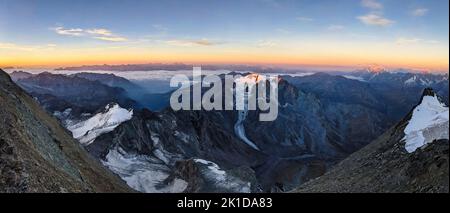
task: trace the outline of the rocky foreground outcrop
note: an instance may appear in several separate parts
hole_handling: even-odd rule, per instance
[[[104,167],[95,159],[90,156],[71,136],[60,124],[56,119],[43,110],[35,100],[14,83],[6,73],[0,70],[0,192],[20,193],[25,192],[133,192],[130,188],[118,177]]]

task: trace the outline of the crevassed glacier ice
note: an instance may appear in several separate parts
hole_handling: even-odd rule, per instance
[[[86,120],[67,126],[67,129],[71,131],[75,139],[79,140],[82,145],[87,145],[93,142],[95,138],[102,134],[112,131],[123,122],[131,119],[133,114],[133,110],[129,110],[122,108],[117,104],[105,106],[105,111],[97,114]]]
[[[148,193],[176,193],[183,192],[188,185],[186,181],[176,178],[169,184],[163,182],[169,177],[170,170],[166,165],[157,163],[158,159],[152,159],[151,157],[142,155],[135,155],[129,154],[119,148],[116,148],[109,151],[103,164],[109,168],[112,171],[117,174],[132,188],[138,191]]]
[[[408,152],[411,153],[415,151],[419,148],[427,144],[439,139],[449,139],[449,108],[439,101],[436,95],[432,96],[424,96],[422,101],[414,110],[411,118],[409,122],[404,131],[405,135],[403,139],[406,143],[405,147]]]

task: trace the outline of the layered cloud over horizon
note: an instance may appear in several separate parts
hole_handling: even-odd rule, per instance
[[[234,1],[207,1],[199,0],[186,2],[180,0],[125,3],[114,0],[63,2],[44,0],[33,2],[22,0],[4,0],[5,7],[0,8],[0,66],[15,65],[19,66],[56,64],[162,62],[234,63],[296,64],[350,66],[360,64],[384,64],[391,66],[417,67],[440,70],[448,70],[448,17],[448,1],[434,0],[395,1],[377,0],[351,0],[340,2],[325,0],[316,1],[262,0]]]

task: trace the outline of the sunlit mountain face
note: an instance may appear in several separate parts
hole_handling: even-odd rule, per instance
[[[362,192],[448,192],[448,109],[449,101],[448,52],[449,2],[438,0],[392,1],[382,0],[315,1],[263,0],[231,1],[135,1],[128,3],[113,0],[87,1],[50,1],[0,0],[0,146],[0,192],[114,192],[181,193]],[[275,112],[273,119],[262,120],[260,115]],[[181,103],[187,103],[186,107],[174,107]],[[219,102],[213,107],[204,107]]]

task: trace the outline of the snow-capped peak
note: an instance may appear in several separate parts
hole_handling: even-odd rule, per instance
[[[99,113],[88,119],[75,124],[71,125],[67,127],[72,133],[74,138],[78,139],[82,144],[87,145],[94,141],[96,137],[102,134],[109,132],[113,130],[123,122],[131,119],[133,114],[133,110],[129,110],[122,108],[117,104],[110,104],[105,107],[104,112]]]
[[[377,74],[383,72],[384,72],[388,70],[384,67],[379,65],[372,65],[366,68],[366,69],[368,72]]]
[[[245,76],[241,77],[237,79],[236,78],[236,82],[243,83],[260,83],[258,82],[262,81],[266,80],[265,76],[257,74],[258,73],[252,73]]]
[[[417,79],[417,76],[415,75],[413,76],[404,82],[406,84],[411,84],[416,83]]]
[[[438,97],[431,91],[425,91],[424,95],[421,102],[413,111],[412,116],[409,122],[404,131],[405,135],[403,139],[406,143],[405,147],[408,152],[411,153],[415,151],[419,148],[423,146],[436,140],[443,139],[449,139],[449,108],[439,101]]]

